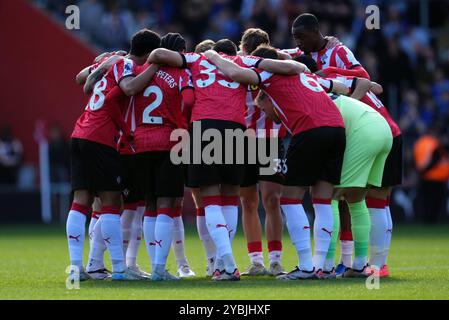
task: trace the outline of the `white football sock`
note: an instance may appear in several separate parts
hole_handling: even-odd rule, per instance
[[[224,268],[224,263],[222,259],[220,258],[216,258],[215,260],[214,267],[214,271],[217,270],[221,271],[224,270],[225,266]]]
[[[393,225],[393,223],[391,215],[390,206],[386,206],[387,227],[386,233],[385,248],[383,253],[382,266],[387,264],[387,260],[391,244]]]
[[[222,212],[225,219],[226,223],[228,226],[228,230],[230,239],[232,244],[234,238],[237,231],[238,221],[238,206],[236,205],[224,205],[226,206],[222,206]]]
[[[308,271],[312,271],[313,267],[310,236],[310,225],[308,219],[304,210],[302,204],[285,204],[281,206],[284,213],[286,219],[286,223],[289,233],[291,240],[295,247],[298,255],[299,261],[298,265],[301,270]]]
[[[131,237],[132,225],[136,212],[135,210],[129,209],[125,209],[122,213],[120,218],[123,232],[123,254],[126,258],[126,255],[129,244]]]
[[[67,235],[70,260],[71,265],[77,266],[79,268],[83,268],[83,247],[84,247],[86,216],[87,213],[84,206],[73,204],[72,208],[69,212],[66,224],[66,231]]]
[[[155,260],[153,264],[161,266],[164,266],[164,271],[165,269],[166,262],[170,250],[173,236],[173,218],[171,217],[172,209],[162,208],[158,210],[158,215],[156,219],[155,230],[155,241],[156,245],[155,252]],[[158,270],[157,266],[155,270]]]
[[[255,242],[251,242],[247,243],[248,255],[250,259],[251,264],[259,264],[264,265],[264,260],[262,248],[262,242],[260,241],[253,241]]]
[[[89,266],[94,263],[91,262],[90,256],[94,247],[94,227],[98,220],[98,217],[92,213],[88,229],[89,243],[89,256],[88,263],[86,269],[87,272],[92,271],[92,270]]]
[[[112,272],[123,272],[126,267],[124,259],[123,250],[123,236],[121,224],[120,220],[120,216],[115,212],[119,212],[119,209],[114,209],[112,213],[110,212],[113,210],[102,209],[102,213],[99,220],[101,224],[101,229],[102,235],[110,254],[112,265]]]
[[[178,216],[173,218],[174,222],[173,229],[173,239],[172,243],[174,255],[177,263],[178,268],[182,266],[188,266],[187,259],[185,253],[185,236],[184,231],[185,233],[184,226],[182,216]]]
[[[264,265],[264,261],[263,252],[250,252],[252,253],[248,253],[248,255],[250,259],[251,264],[259,264]]]
[[[228,231],[228,227],[222,213],[222,207],[218,205],[209,205],[205,207],[205,212],[206,222],[207,228],[217,250],[217,256],[221,258],[228,254],[232,254],[232,250]]]
[[[129,242],[128,249],[126,255],[126,263],[128,267],[137,267],[137,257],[141,242],[142,237],[143,223],[143,218],[145,207],[138,207],[131,226],[131,237]]]
[[[270,265],[272,265],[274,263],[281,263],[282,249],[282,241],[278,240],[273,240],[268,242],[269,260]]]
[[[229,273],[233,273],[237,267],[233,256],[231,253],[228,253],[221,257],[222,261],[223,259],[224,267],[225,271]]]
[[[332,259],[326,259],[324,265],[324,269],[322,270],[327,271],[331,271],[334,267],[334,260]]]
[[[200,216],[198,214],[196,219],[197,225],[197,229],[199,237],[202,243],[205,250],[207,260],[213,259],[216,255],[216,250],[215,245],[211,237],[207,228],[205,216]]]
[[[359,257],[354,257],[354,259],[353,263],[352,268],[356,270],[362,270],[365,265],[366,265],[367,261],[367,260],[366,256],[363,256]]]
[[[314,203],[313,206],[315,211],[314,232],[314,255],[313,259],[315,270],[323,270],[325,262],[332,236],[333,228],[333,214],[331,205],[329,199],[329,204],[324,204]]]
[[[281,261],[281,259],[282,251],[274,250],[270,252],[269,253],[269,261],[270,265],[274,263],[280,263]]]
[[[340,263],[344,264],[346,267],[350,267],[352,264],[352,260],[354,248],[354,241],[352,240],[342,240],[340,241],[341,247],[341,258]]]
[[[91,248],[90,248],[88,264],[86,270],[87,272],[94,271],[105,268],[104,263],[104,253],[107,249],[106,244],[103,238],[101,230],[101,222],[99,218],[92,231],[91,240]]]
[[[379,269],[383,266],[383,259],[386,241],[386,235],[388,227],[388,223],[385,208],[368,208],[370,216],[371,223],[370,238],[370,253],[369,264],[374,267],[375,266]]]
[[[88,232],[90,248],[92,248],[93,238],[93,232],[95,225],[98,220],[98,217],[92,215],[92,216],[89,223]]]
[[[143,231],[144,235],[145,243],[150,261],[151,264],[155,263],[155,245],[156,247],[155,238],[155,233],[156,217],[154,216],[150,216],[146,213],[144,218],[143,227]]]

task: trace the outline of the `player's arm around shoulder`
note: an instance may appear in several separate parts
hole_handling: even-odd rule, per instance
[[[287,75],[294,75],[299,74],[308,70],[306,66],[299,62],[292,60],[284,60],[266,59],[262,59],[258,65],[258,68],[262,69],[269,72],[278,74]]]
[[[383,92],[383,87],[379,84],[375,82],[371,81],[371,85],[370,90],[371,91],[376,95],[381,95]]]
[[[152,51],[148,58],[148,62],[163,65],[167,65],[175,67],[185,67],[185,59],[183,54],[170,50],[163,48],[159,48]]]
[[[371,88],[372,84],[373,83],[369,80],[364,78],[354,78],[353,81],[353,88],[352,92],[351,97],[357,100],[358,100],[362,99]]]
[[[83,89],[85,94],[90,94],[93,90],[95,83],[99,81],[110,67],[117,63],[118,61],[123,59],[123,56],[113,55],[103,62],[88,76]]]
[[[119,83],[121,89],[127,96],[131,96],[135,95],[143,90],[148,83],[153,77],[159,69],[159,64],[153,63],[146,68],[140,73],[136,76],[123,78]]]
[[[343,83],[337,80],[318,76],[316,74],[312,74],[311,77],[317,80],[320,86],[328,93],[333,93],[338,94],[347,95],[350,93],[350,89]]]
[[[209,50],[204,53],[205,57],[217,67],[221,71],[228,77],[234,81],[244,84],[249,84],[258,85],[260,81],[258,73],[251,69],[244,68],[229,60],[219,55],[215,50]]]
[[[76,75],[75,80],[76,84],[79,85],[84,85],[87,79],[91,72],[93,65],[86,67],[83,69]]]

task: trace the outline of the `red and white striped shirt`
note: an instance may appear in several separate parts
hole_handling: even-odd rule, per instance
[[[253,129],[256,133],[257,138],[275,137],[284,138],[286,134],[286,128],[281,124],[277,124],[272,120],[259,108],[255,105],[254,101],[260,91],[259,87],[254,85],[248,86],[247,98],[246,102],[247,108],[245,117],[246,125],[248,129]]]
[[[317,52],[310,52],[311,56],[317,63],[318,71],[329,67],[335,67],[349,70],[357,66],[361,65],[359,61],[355,57],[350,49],[343,45],[338,45],[332,48],[324,48]],[[298,48],[291,49],[285,49],[281,51],[290,54],[290,56],[295,57],[301,55],[302,51]]]

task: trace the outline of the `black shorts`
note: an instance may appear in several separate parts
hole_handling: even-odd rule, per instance
[[[137,166],[141,183],[146,200],[153,200],[160,197],[171,197],[169,198],[183,197],[184,193],[184,172],[183,165],[176,165],[171,162],[170,155],[170,151],[153,151],[149,152],[144,152],[136,155]]]
[[[402,184],[403,168],[403,139],[401,134],[393,139],[392,147],[388,156],[386,160],[383,174],[382,183],[382,187],[390,187]]]
[[[261,165],[258,158],[256,164],[245,163],[245,170],[243,180],[241,187],[247,187],[252,186],[256,184],[260,181],[264,181],[271,182],[279,184],[283,184],[284,181],[286,165],[285,164],[285,150],[282,138],[272,138],[277,140],[278,145],[277,152],[277,156],[273,159],[276,164],[276,166],[273,171],[273,174],[260,174],[260,169],[269,167],[269,164],[265,165]],[[261,144],[265,144],[266,155],[269,155],[270,142],[273,139],[265,138],[257,138],[257,146],[260,146]],[[245,151],[248,152],[248,147]]]
[[[185,187],[190,188],[199,188],[199,186],[197,185],[190,184],[189,181],[188,177],[189,173],[189,165],[187,164],[183,164],[184,175]]]
[[[286,162],[287,170],[284,185],[289,186],[313,186],[319,181],[325,181],[335,185],[340,184],[341,173],[346,143],[345,129],[336,127],[318,127],[293,136],[287,151]]]
[[[83,139],[72,138],[70,143],[71,163],[71,183],[73,191],[80,190],[87,190],[92,192],[105,191],[122,191],[123,187],[123,178],[120,156],[117,150],[109,146]]]
[[[123,199],[124,203],[134,203],[139,201],[144,200],[143,190],[142,185],[140,179],[140,174],[137,164],[136,155],[130,155],[126,154],[124,155],[120,155],[123,173],[123,186],[124,190],[122,191]]]
[[[190,153],[191,157],[188,169],[188,185],[193,186],[206,186],[223,184],[232,185],[240,185],[242,182],[244,171],[244,142],[240,150],[243,154],[239,153],[238,157],[243,157],[237,164],[237,150],[235,142],[233,145],[233,158],[229,165],[225,163],[226,146],[225,139],[225,129],[236,130],[241,129],[242,133],[247,129],[239,123],[229,121],[205,119],[200,121],[201,127],[201,137],[206,129],[217,129],[220,135],[222,142],[221,147],[222,157],[216,160],[220,163],[204,163],[202,155],[205,147],[209,145],[212,141],[194,141],[193,127],[189,130],[190,136]],[[199,159],[194,159],[194,154],[199,155]]]

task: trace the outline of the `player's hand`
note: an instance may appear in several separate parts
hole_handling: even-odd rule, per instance
[[[209,60],[211,61],[219,54],[214,50],[211,49],[204,52],[205,57]]]
[[[109,68],[115,64],[120,60],[124,58],[123,57],[118,55],[113,55],[109,57],[108,60],[105,61],[103,65],[102,63],[102,67],[104,71],[108,70]]]
[[[150,56],[150,54],[147,59],[146,63],[152,65],[159,67],[160,65],[155,63],[151,61]]]
[[[123,50],[118,50],[120,51],[116,51],[115,54],[115,55],[122,56],[126,56],[127,54],[127,52]]]
[[[326,36],[325,38],[327,41],[326,48],[329,49],[333,48],[341,44],[340,40],[337,38],[333,36]]]
[[[309,73],[310,75],[311,72],[309,68],[305,65],[303,63],[304,69],[304,73]]]
[[[322,77],[326,76],[325,71],[323,70],[319,70],[315,72],[315,74]]]
[[[100,62],[103,58],[107,58],[111,56],[112,54],[109,52],[105,52],[99,55],[95,58],[94,63],[96,63]]]
[[[292,60],[292,57],[290,56],[291,55],[285,52],[283,52],[279,50],[280,51],[277,51],[278,56],[280,60]]]

